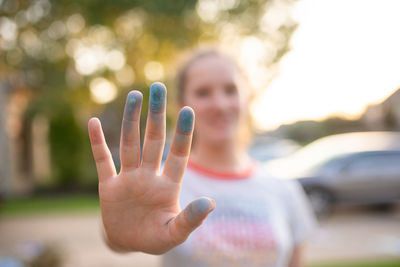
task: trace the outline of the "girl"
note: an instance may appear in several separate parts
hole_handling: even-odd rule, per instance
[[[160,166],[165,137],[165,110],[166,88],[162,83],[154,83],[150,88],[149,110],[141,161],[140,152],[139,120],[142,97],[139,91],[132,91],[128,95],[123,117],[120,152],[121,172],[117,174],[104,138],[99,120],[93,117],[89,122],[89,133],[99,178],[99,192],[106,243],[115,251],[140,251],[153,254],[164,254],[163,266],[303,266],[302,254],[304,240],[313,228],[315,221],[301,189],[297,183],[273,178],[263,167],[256,164],[247,155],[245,146],[240,142],[240,131],[246,123],[249,100],[249,95],[244,77],[233,60],[215,50],[207,50],[196,53],[183,66],[178,76],[178,92],[181,108],[169,155],[160,173]],[[195,137],[190,154],[193,131]],[[194,128],[194,112],[196,116],[196,128]],[[181,211],[180,206],[187,207]]]

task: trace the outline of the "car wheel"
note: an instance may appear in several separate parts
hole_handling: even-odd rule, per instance
[[[332,195],[327,190],[320,188],[311,188],[306,190],[308,197],[311,205],[315,213],[319,218],[327,216],[331,211],[332,207]]]
[[[388,213],[393,212],[396,208],[396,207],[395,203],[379,203],[381,204],[376,204],[372,206],[373,210],[379,212],[384,213]]]

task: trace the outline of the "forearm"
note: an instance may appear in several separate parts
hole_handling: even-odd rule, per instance
[[[288,267],[303,267],[305,266],[304,261],[304,244],[298,244],[293,250],[293,251]]]

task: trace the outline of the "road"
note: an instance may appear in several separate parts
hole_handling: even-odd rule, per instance
[[[63,267],[87,267],[118,266],[122,267],[137,266],[156,267],[160,265],[160,256],[147,255],[142,253],[116,254],[106,248],[101,238],[100,229],[100,215],[96,212],[89,213],[76,213],[62,214],[34,215],[0,218],[0,256],[17,256],[33,254],[38,244],[47,244],[60,251],[63,256]],[[308,263],[338,260],[400,257],[400,207],[397,210],[389,213],[379,213],[356,209],[340,210],[327,219],[323,221],[309,242],[306,257]]]

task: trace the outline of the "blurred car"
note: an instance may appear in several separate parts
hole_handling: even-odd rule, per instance
[[[328,213],[334,204],[378,204],[382,205],[394,203],[400,200],[400,132],[360,132],[335,135],[319,139],[299,150],[291,156],[271,161],[266,165],[271,172],[278,176],[298,180],[309,197],[311,205],[317,215],[323,215]]]

